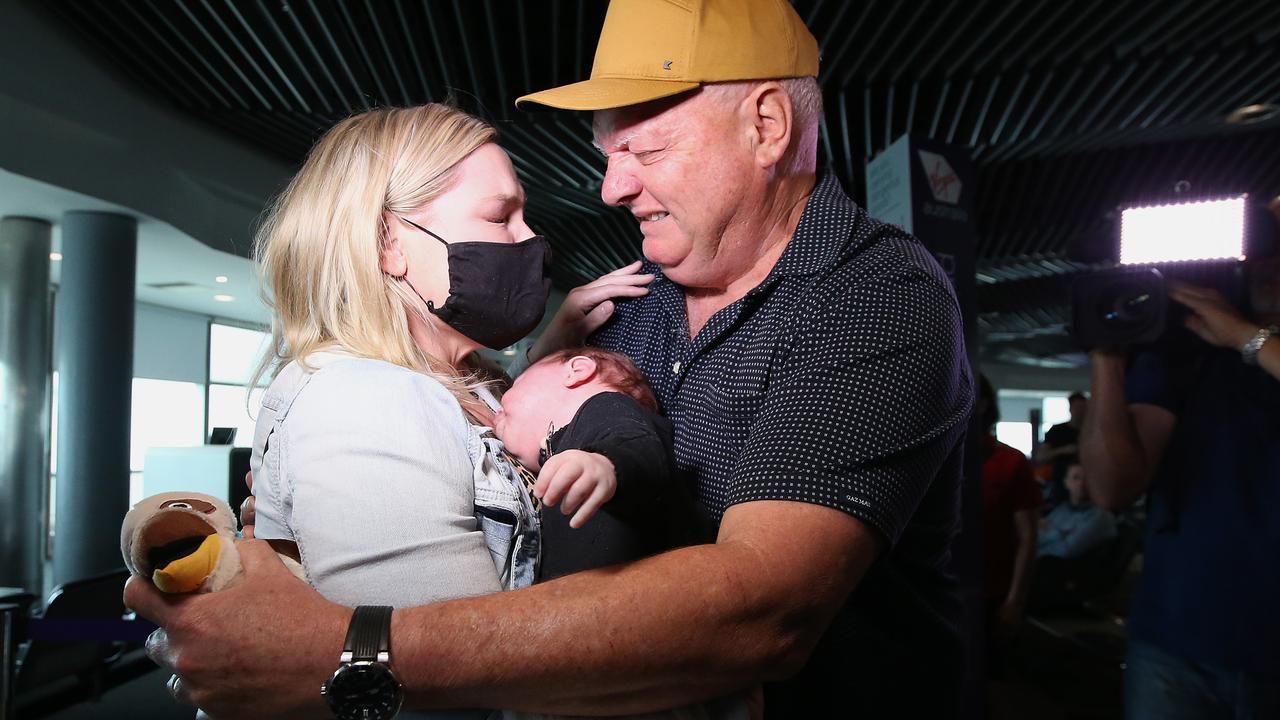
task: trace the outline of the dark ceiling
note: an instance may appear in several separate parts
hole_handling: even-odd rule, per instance
[[[1074,259],[1076,248],[1107,233],[1107,213],[1121,202],[1167,198],[1180,181],[1195,195],[1247,192],[1267,199],[1280,193],[1280,117],[1233,125],[1224,118],[1243,105],[1280,102],[1280,2],[1256,0],[917,0],[794,0],[794,6],[820,40],[827,112],[819,153],[859,202],[864,198],[863,164],[894,139],[908,131],[970,148],[978,168],[978,294],[986,357],[1028,362],[1062,358],[1073,350],[1064,332],[1070,276],[1088,266]],[[530,196],[530,221],[553,237],[557,252],[556,284],[567,289],[637,256],[639,236],[629,215],[605,209],[598,197],[603,163],[590,145],[589,119],[582,114],[518,112],[511,102],[521,94],[587,77],[606,4],[603,0],[52,0],[47,3],[112,65],[180,108],[293,162],[299,162],[317,135],[344,115],[377,105],[449,100],[497,124]]]

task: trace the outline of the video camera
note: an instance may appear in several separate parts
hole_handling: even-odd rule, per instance
[[[1247,194],[1228,197],[1162,204],[1121,207],[1111,253],[1094,259],[1118,261],[1119,267],[1080,275],[1072,283],[1072,337],[1084,349],[1152,344],[1167,337],[1173,328],[1180,328],[1185,310],[1169,303],[1165,282],[1171,278],[1218,290],[1231,304],[1245,312],[1248,298],[1243,262],[1246,258],[1266,256],[1272,252],[1277,234],[1275,219],[1266,208],[1250,202]]]

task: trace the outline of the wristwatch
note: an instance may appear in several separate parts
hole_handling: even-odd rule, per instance
[[[1252,365],[1257,365],[1257,357],[1262,347],[1270,337],[1280,335],[1280,326],[1272,325],[1260,329],[1241,349],[1242,358],[1245,364]]]
[[[339,666],[331,678],[322,686],[321,692],[338,720],[389,720],[397,715],[403,701],[403,688],[392,672],[390,666],[390,626],[393,608],[386,606],[360,606],[355,609],[344,644]]]

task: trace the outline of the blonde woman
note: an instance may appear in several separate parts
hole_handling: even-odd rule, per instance
[[[481,346],[504,347],[526,335],[541,319],[548,292],[549,243],[529,229],[523,218],[524,195],[506,153],[493,143],[493,128],[445,105],[373,110],[340,122],[319,141],[294,179],[269,212],[257,239],[256,254],[273,314],[274,377],[264,396],[256,430],[252,462],[256,503],[256,536],[297,555],[311,584],[328,599],[345,605],[406,607],[531,584],[537,557],[536,517],[524,485],[488,432],[495,401],[467,366],[467,358]],[[336,711],[361,713],[361,690],[339,698],[341,677],[335,674],[329,698]]]
[[[310,583],[326,598],[344,605],[405,607],[531,585],[538,557],[537,514],[520,469],[489,431],[497,403],[466,362],[480,346],[505,347],[526,335],[540,321],[549,288],[547,240],[532,233],[523,218],[523,193],[507,155],[493,142],[494,131],[482,122],[444,105],[378,109],[347,119],[325,134],[268,215],[255,249],[273,311],[273,361],[278,369],[263,399],[254,441],[255,535],[299,557]],[[341,668],[327,687],[330,703],[339,717],[392,717],[400,698],[393,676],[367,664],[344,680]],[[388,632],[390,613],[358,608],[348,642],[360,632]],[[645,717],[706,718],[706,709],[693,707]],[[462,711],[449,717],[485,717],[488,711]],[[494,712],[509,719],[534,715]]]

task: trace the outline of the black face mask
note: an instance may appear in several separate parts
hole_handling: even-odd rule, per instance
[[[551,284],[549,270],[552,252],[547,238],[539,235],[517,243],[473,242],[449,243],[434,233],[402,217],[408,223],[446,246],[449,277],[449,294],[443,306],[438,308],[430,301],[424,301],[429,311],[463,335],[490,348],[501,349],[514,344],[535,329],[543,316]]]

